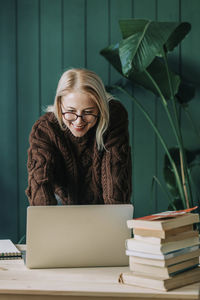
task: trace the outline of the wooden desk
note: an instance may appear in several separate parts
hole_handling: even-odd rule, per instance
[[[200,283],[198,283],[168,292],[161,292],[154,290],[146,289],[133,286],[123,285],[118,283],[118,277],[120,273],[128,270],[128,267],[100,268],[79,268],[69,269],[65,268],[57,269],[27,269],[23,260],[0,260],[0,300],[13,300],[11,299],[20,300],[38,300],[42,299],[47,300],[58,299],[63,300],[65,299],[70,300],[87,299],[92,300],[96,299],[101,300],[105,299],[108,300],[133,299],[142,300],[146,299],[150,300],[161,299],[180,299],[184,300],[195,299],[200,299]]]

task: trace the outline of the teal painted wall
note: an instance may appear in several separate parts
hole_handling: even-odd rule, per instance
[[[15,243],[25,234],[27,200],[24,192],[27,185],[27,177],[26,164],[29,133],[33,124],[43,112],[44,107],[53,102],[57,83],[60,76],[65,69],[72,67],[83,67],[91,69],[99,74],[106,85],[116,82],[120,78],[117,72],[99,55],[99,51],[106,46],[119,40],[120,36],[118,22],[119,18],[146,18],[163,21],[189,21],[192,25],[192,31],[172,56],[173,68],[179,71],[188,79],[195,83],[197,90],[195,98],[190,105],[190,109],[198,127],[200,127],[199,114],[200,57],[199,53],[200,47],[199,31],[200,25],[200,0],[192,0],[86,0],[0,0],[0,88],[1,92],[0,107],[1,133],[0,154],[0,193],[1,197],[0,220],[0,238],[11,238]],[[150,201],[150,194],[152,175],[156,175],[162,178],[162,172],[163,152],[151,129],[141,114],[128,98],[121,94],[117,94],[128,110],[130,123],[130,134],[133,156],[133,202],[135,206],[135,215],[139,216],[153,211],[166,209],[168,204],[160,190],[156,188],[154,201]],[[147,108],[155,122],[161,126],[170,146],[174,143],[165,120],[159,101],[150,93],[143,90],[135,89],[134,93]],[[187,147],[195,148],[198,142],[189,129],[187,121],[183,118],[183,130],[186,141]],[[198,174],[196,178],[198,184]]]

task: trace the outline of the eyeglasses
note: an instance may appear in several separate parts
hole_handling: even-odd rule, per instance
[[[91,114],[87,114],[79,115],[75,113],[69,112],[62,112],[62,114],[65,120],[70,121],[75,121],[79,118],[78,117],[82,118],[83,121],[87,123],[93,123],[96,119],[99,116],[97,115]]]

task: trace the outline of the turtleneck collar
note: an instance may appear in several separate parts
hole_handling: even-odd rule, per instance
[[[93,137],[95,137],[97,125],[96,125],[90,129],[85,135],[81,137],[77,137],[73,135],[71,131],[70,131],[68,127],[66,128],[65,133],[71,140],[72,142],[80,144],[84,143],[88,143],[86,142]]]

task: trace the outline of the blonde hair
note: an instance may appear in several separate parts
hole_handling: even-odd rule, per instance
[[[108,103],[113,97],[106,92],[104,85],[102,81],[98,75],[91,71],[86,69],[76,69],[72,68],[74,69],[70,69],[63,73],[58,83],[55,99],[53,105],[47,107],[47,112],[53,112],[58,121],[59,124],[62,130],[65,130],[66,128],[65,124],[63,123],[61,107],[61,103],[62,97],[71,92],[83,92],[88,94],[91,99],[95,102],[99,110],[99,116],[98,123],[96,131],[96,139],[98,150],[103,150],[104,146],[103,135],[108,127],[109,119],[109,108]]]

